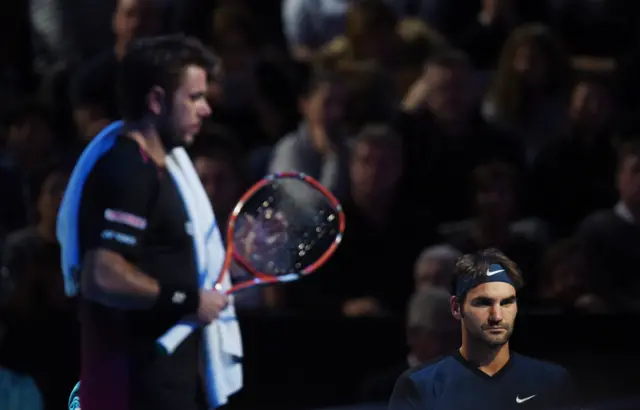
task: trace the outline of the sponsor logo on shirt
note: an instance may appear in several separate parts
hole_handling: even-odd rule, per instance
[[[101,233],[101,237],[106,240],[114,240],[123,244],[130,246],[134,246],[138,243],[134,236],[110,230],[105,230]]]
[[[126,212],[118,210],[110,209],[106,209],[104,213],[105,220],[110,222],[117,223],[132,227],[139,230],[144,230],[147,226],[147,221],[145,218]]]

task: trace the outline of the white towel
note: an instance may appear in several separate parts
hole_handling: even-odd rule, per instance
[[[200,275],[200,286],[206,289],[212,289],[220,276],[225,254],[224,247],[211,205],[190,159],[185,150],[180,147],[174,149],[166,159],[166,165],[181,194],[193,227],[194,243],[197,264]],[[242,388],[242,367],[241,360],[243,353],[241,337],[232,299],[230,297],[230,303],[217,320],[204,327],[205,345],[205,379],[210,406],[216,407],[226,404],[229,396]],[[183,339],[195,329],[196,324],[187,322],[181,322],[168,331],[158,342],[171,354]],[[225,275],[220,291],[225,291],[231,287],[230,275]]]
[[[225,254],[223,244],[210,203],[188,156],[182,147],[173,150],[167,158],[167,166],[182,196],[192,225],[196,262],[201,287],[210,289],[217,280],[221,270]],[[78,291],[77,273],[80,264],[78,228],[78,212],[84,184],[94,165],[103,155],[111,149],[124,124],[119,120],[105,128],[95,137],[82,154],[75,167],[66,190],[58,215],[57,236],[61,246],[62,268],[67,296],[75,296]],[[215,407],[226,404],[229,396],[242,388],[242,370],[241,359],[243,355],[241,336],[233,304],[231,301],[228,307],[222,312],[220,318],[204,328],[205,344],[205,379],[210,406]],[[185,336],[192,332],[195,325],[186,322],[178,324],[167,333],[166,338],[170,353],[175,349],[181,340],[180,335]],[[231,285],[227,274],[222,283],[222,290],[227,290]]]

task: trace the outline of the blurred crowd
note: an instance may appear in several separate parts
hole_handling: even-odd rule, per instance
[[[119,0],[27,0],[4,4],[0,32],[0,232],[3,249],[0,295],[4,342],[0,364],[22,369],[36,379],[45,402],[54,410],[63,399],[53,376],[32,370],[39,356],[17,358],[11,344],[25,350],[35,328],[46,329],[51,344],[71,346],[75,330],[74,301],[65,297],[60,269],[60,251],[55,235],[57,210],[74,162],[85,145],[106,125],[119,118],[116,102],[117,67],[130,41],[137,37],[178,31],[198,37],[216,50],[221,62],[221,83],[211,84],[208,97],[215,111],[189,150],[222,227],[244,188],[270,172],[294,170],[314,176],[343,202],[348,228],[336,256],[316,274],[296,284],[241,293],[236,302],[242,310],[354,317],[403,316],[410,300],[408,337],[415,348],[409,361],[424,361],[458,341],[432,332],[454,329],[428,314],[447,298],[423,293],[447,289],[456,256],[490,247],[500,248],[522,268],[527,284],[519,296],[521,309],[533,312],[640,312],[640,278],[640,151],[636,68],[640,68],[636,4],[621,0],[298,0],[231,1]],[[60,352],[61,366],[71,360]]]

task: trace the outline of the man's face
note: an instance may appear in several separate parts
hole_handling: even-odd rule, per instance
[[[200,131],[203,119],[210,116],[212,111],[206,99],[206,95],[208,87],[207,80],[207,73],[202,67],[194,66],[188,66],[185,70],[180,85],[173,95],[172,104],[169,121],[171,130],[178,143],[188,145],[192,143],[196,134]]]
[[[472,95],[470,73],[468,69],[464,67],[446,67],[434,64],[429,66],[424,76],[424,81],[426,81],[430,90],[426,99],[426,103],[430,111],[437,117],[448,121],[455,120],[462,120],[469,114],[472,104],[471,93]]]
[[[322,127],[326,129],[328,133],[332,133],[341,127],[344,117],[346,98],[346,93],[344,87],[338,83],[331,83],[327,82],[318,86],[314,92],[304,101],[304,110],[307,121],[313,127]]]
[[[469,339],[484,344],[489,347],[498,347],[507,343],[512,333],[517,312],[516,291],[512,285],[501,282],[491,282],[482,284],[472,289],[467,293],[464,303],[461,307],[461,319],[463,326],[463,331],[468,335]]]
[[[30,156],[30,154],[39,154],[48,153],[54,144],[54,134],[49,123],[39,116],[33,115],[20,124],[9,126],[7,138],[7,148],[22,155]]]
[[[119,0],[113,19],[113,31],[117,38],[122,41],[129,42],[136,38],[140,37],[157,35],[160,31],[162,24],[163,7],[155,0]]]
[[[598,84],[586,82],[580,82],[574,89],[572,95],[569,113],[571,121],[575,124],[585,127],[593,127],[598,128],[605,124],[609,120],[613,107],[613,101],[610,92],[604,87]]]
[[[351,160],[350,172],[352,183],[354,188],[363,193],[363,196],[374,198],[389,193],[395,186],[401,177],[402,169],[402,155],[400,146],[391,146],[391,144],[378,144],[370,142],[359,142],[355,144]]]
[[[237,176],[230,165],[224,161],[203,157],[199,157],[194,160],[194,165],[204,188],[214,208],[217,217],[223,219],[227,217],[241,194],[240,189],[240,185]]]
[[[515,196],[508,183],[501,181],[496,181],[487,189],[476,192],[476,207],[479,216],[491,220],[510,218],[515,206]]]
[[[640,157],[635,155],[631,155],[624,158],[618,176],[618,190],[622,201],[630,207],[640,207]]]

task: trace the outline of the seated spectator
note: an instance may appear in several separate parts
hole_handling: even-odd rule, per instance
[[[411,367],[422,365],[454,350],[460,344],[460,330],[450,311],[449,294],[445,289],[435,288],[429,288],[418,291],[411,296],[407,311],[407,340],[409,351],[406,362],[400,364],[395,368],[369,377],[361,384],[359,400],[363,402],[372,402],[387,401],[391,395],[395,383],[399,375]]]
[[[58,155],[57,139],[50,108],[39,101],[28,98],[17,102],[9,108],[4,120],[7,131],[0,167],[0,190],[5,202],[1,208],[3,213],[0,225],[8,233],[35,221],[36,210],[32,207],[38,194],[36,187],[37,183],[42,177],[50,163]]]
[[[344,126],[346,95],[346,84],[341,72],[314,72],[310,70],[304,77],[300,92],[300,110],[303,114],[303,119],[297,130],[283,137],[274,148],[268,172],[273,173],[288,171],[303,172],[317,179],[337,196],[343,199],[348,190],[348,151]]]
[[[514,222],[518,220],[519,214],[519,181],[517,173],[514,168],[502,163],[492,163],[479,167],[472,173],[473,189],[473,205],[476,217],[458,224],[449,224],[442,227],[441,232],[446,242],[465,254],[472,253],[489,248],[498,248],[504,250],[519,266],[524,273],[526,282],[531,284],[535,281],[538,260],[546,245],[525,233],[514,230]]]
[[[358,30],[369,36],[370,44],[374,44],[376,40],[382,40],[386,43],[385,32],[376,33],[380,26],[394,26],[399,16],[403,16],[406,11],[406,1],[388,0],[361,0],[357,1],[337,0],[329,2],[316,0],[284,0],[282,6],[282,17],[284,28],[284,33],[291,53],[297,60],[309,60],[314,52],[337,36],[341,35],[350,28],[370,28],[373,22],[373,30]]]
[[[173,2],[169,1],[137,0],[118,0],[113,15],[112,27],[115,38],[114,47],[83,63],[72,76],[71,91],[71,101],[73,108],[73,114],[79,139],[86,141],[92,139],[107,123],[120,118],[117,106],[117,93],[116,86],[118,62],[123,58],[129,43],[135,38],[159,34],[166,29],[165,24],[172,11]]]
[[[45,409],[41,393],[34,379],[28,375],[19,373],[4,367],[0,363],[0,408],[4,410],[43,410]],[[0,324],[0,350],[2,350],[2,342],[5,330]]]
[[[578,312],[587,313],[607,313],[609,308],[603,299],[597,295],[597,280],[589,263],[588,257],[585,252],[585,248],[578,238],[569,238],[561,241],[550,248],[542,260],[540,273],[539,288],[540,306],[544,309],[550,309],[556,313]]]
[[[498,67],[482,108],[483,118],[513,135],[525,146],[528,164],[533,162],[544,144],[555,138],[566,135],[568,125],[567,110],[569,99],[571,69],[568,55],[555,36],[547,27],[537,24],[522,25],[512,32],[502,50]]]
[[[9,235],[4,251],[1,282],[2,296],[0,311],[4,316],[10,318],[10,324],[7,328],[7,349],[3,358],[36,379],[47,408],[64,408],[69,388],[77,377],[78,324],[74,301],[66,296],[60,265],[60,248],[56,238],[56,228],[57,214],[70,171],[66,166],[55,165],[51,168],[41,185],[40,193],[37,200],[38,223]],[[48,343],[41,343],[45,337]]]
[[[578,235],[585,242],[588,256],[597,276],[600,280],[598,287],[607,293],[606,298],[619,310],[639,312],[638,296],[640,292],[640,280],[634,267],[640,265],[640,226],[638,222],[640,218],[640,141],[627,141],[620,146],[618,158],[617,185],[620,200],[612,209],[599,211],[588,216],[579,228]]]
[[[519,143],[501,133],[481,119],[478,113],[479,103],[473,96],[472,69],[465,55],[452,51],[435,55],[428,59],[421,77],[411,86],[402,103],[402,109],[394,125],[404,140],[407,187],[418,203],[429,204],[441,221],[456,221],[469,216],[469,176],[474,168],[491,160],[501,160],[521,167],[523,154]]]
[[[435,245],[429,247],[422,251],[415,264],[414,268],[415,290],[418,291],[422,289],[434,287],[439,288],[448,289],[455,265],[456,259],[463,254],[456,249],[449,245]]]
[[[560,238],[572,233],[580,222],[590,213],[596,210],[613,206],[618,198],[612,183],[615,179],[616,155],[613,143],[614,107],[611,92],[603,79],[590,76],[581,79],[574,87],[569,111],[570,133],[566,138],[559,138],[548,143],[543,147],[532,169],[531,194],[529,198],[532,203],[531,209],[535,214],[548,222],[554,229],[554,234]],[[549,204],[549,198],[553,198],[553,204]]]
[[[293,306],[303,306],[331,312],[337,312],[350,317],[396,315],[403,311],[407,300],[413,289],[412,265],[422,249],[436,242],[435,223],[428,212],[414,204],[402,195],[401,185],[403,153],[402,142],[389,126],[372,124],[364,128],[357,136],[353,144],[350,163],[351,188],[349,198],[342,203],[348,223],[343,241],[337,252],[322,272],[287,287]],[[323,309],[328,303],[332,306]]]

